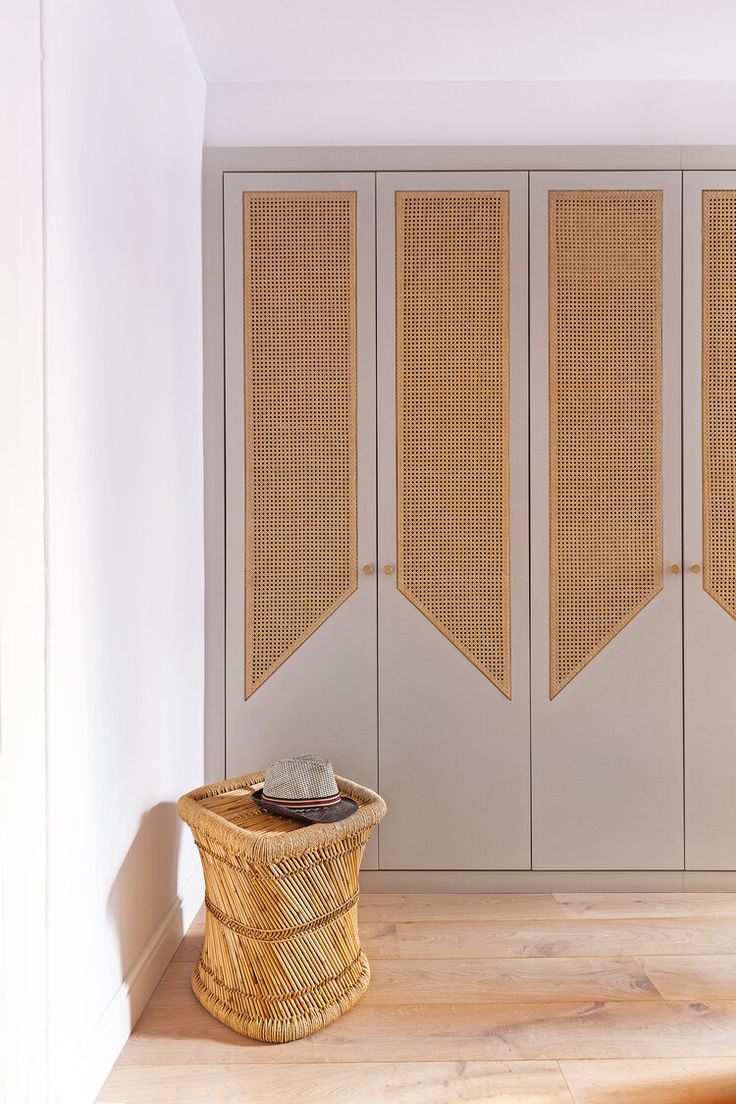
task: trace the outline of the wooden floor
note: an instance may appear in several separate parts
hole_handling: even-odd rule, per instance
[[[736,894],[372,895],[361,897],[361,939],[372,965],[372,984],[361,1003],[335,1024],[307,1039],[275,1047],[244,1039],[215,1021],[195,1000],[188,983],[204,929],[201,915],[187,934],[98,1098],[100,1102],[135,1104],[283,1104],[386,1101],[417,1104],[494,1101],[500,1104],[736,1104]]]

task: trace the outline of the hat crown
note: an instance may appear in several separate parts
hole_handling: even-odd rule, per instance
[[[306,755],[284,759],[271,763],[267,770],[262,791],[264,797],[287,800],[305,800],[331,797],[339,794],[331,761],[318,756]]]

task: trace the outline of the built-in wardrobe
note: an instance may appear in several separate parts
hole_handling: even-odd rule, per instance
[[[223,176],[226,528],[225,658],[227,773],[247,773],[280,756],[314,752],[330,756],[338,772],[380,790],[390,809],[364,865],[385,870],[675,871],[736,869],[736,172],[635,171],[227,173]]]

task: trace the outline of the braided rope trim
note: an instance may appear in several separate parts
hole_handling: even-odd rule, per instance
[[[250,881],[275,882],[302,874],[306,870],[331,863],[335,860],[356,852],[365,847],[366,840],[361,837],[356,843],[350,843],[354,837],[349,837],[345,842],[346,846],[336,849],[329,854],[323,856],[318,852],[314,855],[307,855],[299,859],[299,865],[292,870],[278,871],[271,869],[266,873],[256,872],[248,869],[213,851],[195,837],[195,843],[200,853],[206,854],[211,858],[237,871]]]
[[[262,1004],[267,1008],[308,996],[316,995],[329,986],[343,981],[346,975],[355,971],[356,966],[362,966],[363,952],[360,948],[354,959],[338,973],[329,975],[319,983],[306,986],[299,990],[271,995],[251,993],[239,988],[228,985],[220,979],[213,969],[200,958],[197,964],[197,969],[208,976],[215,985],[225,992],[235,997],[240,996],[251,1002]]]
[[[351,898],[330,912],[302,924],[288,928],[271,930],[250,927],[223,912],[205,895],[205,903],[207,910],[222,924],[242,936],[261,942],[284,942],[300,935],[315,931],[337,919],[357,905],[360,892],[356,892]]]
[[[308,1036],[334,1022],[357,1003],[364,993],[369,983],[370,971],[367,960],[363,956],[361,972],[356,982],[332,1003],[319,1009],[309,1010],[287,1018],[255,1016],[233,1010],[226,1002],[209,988],[201,974],[196,969],[192,978],[192,988],[197,999],[207,1011],[217,1019],[239,1033],[269,1043],[281,1043],[298,1039]]]

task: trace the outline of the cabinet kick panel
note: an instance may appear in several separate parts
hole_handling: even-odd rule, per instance
[[[245,559],[245,699],[254,693],[357,587],[356,426],[356,193],[327,192],[244,192],[243,199]]]
[[[702,190],[702,434],[703,492],[703,588],[732,617],[736,618],[736,190]]]
[[[511,698],[509,518],[509,197],[507,191],[400,191],[396,193],[396,317],[397,589],[507,697]]]
[[[549,195],[549,380],[550,698],[554,698],[662,589],[662,192],[658,190],[601,190],[551,191]]]

